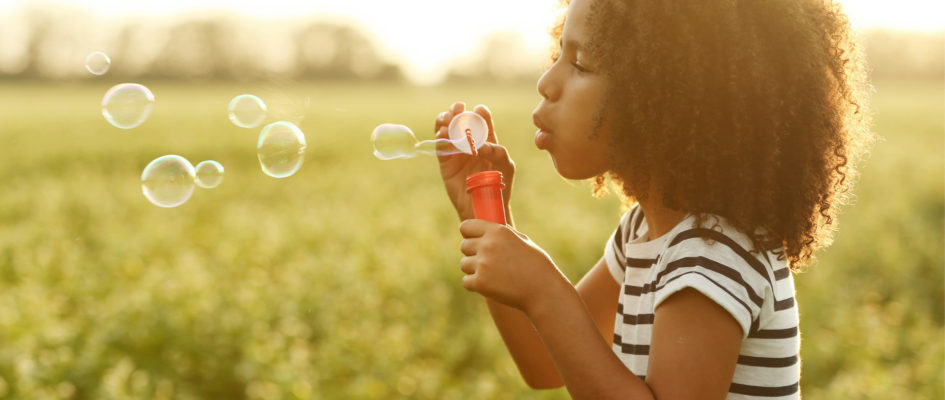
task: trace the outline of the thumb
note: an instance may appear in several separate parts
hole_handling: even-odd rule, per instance
[[[492,114],[490,109],[484,105],[480,104],[475,107],[473,111],[478,114],[486,121],[488,129],[487,141],[493,143],[499,143],[495,132]]]

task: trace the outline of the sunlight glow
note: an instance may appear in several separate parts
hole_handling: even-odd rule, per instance
[[[119,21],[124,18],[168,19],[173,16],[204,14],[238,15],[272,20],[331,19],[351,21],[361,28],[378,43],[383,56],[402,65],[409,78],[417,82],[430,83],[439,80],[452,65],[474,53],[486,35],[497,32],[520,36],[528,57],[544,58],[550,45],[547,33],[556,11],[558,0],[481,0],[474,2],[423,0],[405,0],[397,2],[368,0],[314,0],[302,2],[294,0],[175,0],[152,1],[98,0],[94,2],[79,0],[7,0],[0,3],[0,19],[9,11],[21,6],[58,8],[70,7],[107,20]],[[926,0],[840,0],[854,27],[860,29],[880,27],[894,29],[931,31],[945,29],[945,2]]]

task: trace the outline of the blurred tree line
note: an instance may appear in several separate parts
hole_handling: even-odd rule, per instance
[[[97,50],[104,51],[112,61],[109,76],[125,78],[251,80],[272,77],[303,79],[339,79],[404,80],[402,67],[383,54],[378,42],[353,23],[333,20],[263,20],[228,14],[207,13],[156,18],[135,17],[105,20],[76,9],[29,6],[0,17],[0,79],[84,79],[93,77],[83,68],[86,54]]]
[[[402,81],[406,79],[403,66],[384,53],[383,44],[350,20],[266,20],[220,13],[193,14],[159,18],[134,17],[106,20],[93,16],[82,10],[58,7],[26,6],[0,16],[0,79],[91,79],[83,67],[85,55],[94,50],[103,50],[113,59],[109,75],[121,78],[218,79],[255,80],[275,76],[294,79],[369,80]],[[905,78],[942,79],[945,75],[945,32],[919,32],[872,30],[860,33],[874,79],[894,79]],[[526,48],[520,36],[506,32],[496,32],[483,39],[475,53],[456,61],[445,75],[447,81],[534,81],[548,61],[547,57]]]

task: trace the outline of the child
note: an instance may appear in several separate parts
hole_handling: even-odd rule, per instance
[[[506,150],[497,142],[490,112],[484,105],[474,108],[489,124],[489,141],[475,157],[464,155],[441,156],[439,162],[447,192],[461,219],[463,288],[483,294],[501,335],[526,382],[535,389],[565,386],[574,399],[649,398],[799,398],[800,373],[798,315],[791,272],[810,262],[815,249],[827,246],[837,210],[855,177],[855,163],[870,143],[863,68],[844,16],[830,0],[732,0],[712,1],[572,0],[554,34],[561,47],[536,87],[543,98],[534,113],[536,147],[549,153],[558,173],[568,179],[594,179],[596,192],[612,179],[632,207],[622,218],[599,260],[574,287],[541,248],[513,228],[509,205],[515,167]],[[494,169],[504,173],[507,226],[475,219],[463,182],[468,173]],[[449,120],[465,108],[458,102],[436,119],[437,137],[446,137]]]

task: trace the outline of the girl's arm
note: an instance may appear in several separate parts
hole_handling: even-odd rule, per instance
[[[521,311],[498,302],[487,297],[486,299],[490,313],[503,340],[526,383],[531,387],[537,389],[547,389],[560,387],[564,384],[545,346],[529,318]],[[613,339],[613,330],[620,287],[611,276],[603,257],[577,284],[576,291],[581,300],[589,311],[598,335],[609,347]]]
[[[474,218],[469,197],[465,191],[465,177],[474,172],[491,169],[502,171],[507,186],[503,193],[508,225],[513,226],[509,205],[515,168],[505,148],[499,145],[489,109],[480,105],[473,110],[486,120],[489,130],[486,144],[480,151],[477,158],[463,154],[438,156],[441,173],[447,193],[461,221]],[[493,319],[522,376],[528,385],[534,388],[555,388],[564,385],[549,355],[530,320],[522,311],[487,298],[487,304]],[[610,276],[602,259],[577,285],[577,289],[590,310],[594,311],[594,319],[600,327],[601,336],[609,343],[612,339],[612,332],[619,288]],[[465,103],[455,102],[448,111],[440,114],[435,121],[434,128],[437,139],[449,138],[447,128],[452,118],[465,110]]]
[[[663,302],[656,310],[649,356],[649,368],[645,383],[630,372],[615,355],[601,333],[600,325],[577,291],[560,272],[542,250],[510,228],[480,220],[468,220],[461,223],[460,230],[464,237],[462,249],[465,256],[459,264],[467,275],[462,279],[464,287],[523,312],[529,318],[548,352],[569,392],[574,399],[725,398],[732,379],[742,337],[741,327],[724,309],[694,290],[683,290]]]
[[[725,399],[731,383],[741,342],[741,327],[724,309],[693,289],[686,289],[668,298],[657,309],[653,327],[646,383],[631,373],[600,338],[589,314],[575,293],[562,286],[558,295],[529,309],[528,313],[552,357],[573,399]]]

